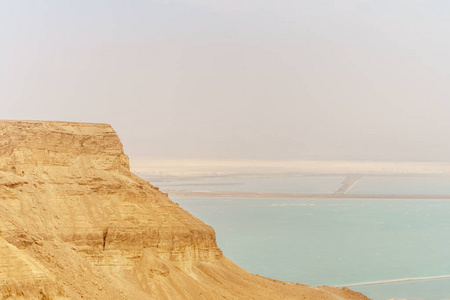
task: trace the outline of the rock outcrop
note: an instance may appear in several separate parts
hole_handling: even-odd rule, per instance
[[[214,230],[181,208],[155,187],[131,173],[128,160],[118,136],[108,124],[26,121],[0,121],[0,298],[5,299],[294,299],[368,299],[360,294],[347,289],[324,287],[316,288],[274,280],[247,273],[223,256],[216,243]]]

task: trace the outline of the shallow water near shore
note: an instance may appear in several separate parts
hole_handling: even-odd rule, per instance
[[[312,285],[330,285],[335,286],[410,278],[446,275],[450,274],[450,200],[400,200],[275,199],[206,198],[202,199],[176,198],[172,199],[197,217],[215,228],[219,247],[223,250],[225,255],[250,272],[282,280]],[[354,287],[352,289],[362,292],[372,299],[402,298],[411,299],[450,299],[450,279],[436,280]]]

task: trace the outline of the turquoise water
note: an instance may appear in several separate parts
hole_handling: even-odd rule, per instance
[[[345,285],[358,283],[450,274],[450,201],[440,200],[394,200],[256,199],[221,198],[201,199],[178,198],[173,200],[202,220],[215,228],[219,247],[223,250],[225,255],[250,272],[282,280],[312,285]],[[376,300],[396,297],[410,299],[450,299],[450,279],[440,280],[413,282],[360,287],[353,288]]]
[[[441,279],[437,280],[433,280],[417,282],[413,282],[390,284],[353,288],[351,288],[369,296],[374,299],[390,299],[395,298],[411,300],[446,300],[450,299],[450,279]]]

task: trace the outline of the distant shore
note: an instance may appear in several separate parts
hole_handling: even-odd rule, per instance
[[[300,160],[282,161],[242,160],[213,160],[179,159],[135,158],[130,159],[132,171],[154,184],[163,183],[170,197],[223,198],[272,198],[317,199],[394,199],[450,200],[450,194],[373,194],[349,193],[351,188],[363,177],[381,176],[404,177],[428,176],[433,177],[448,177],[450,183],[450,162],[384,162],[362,161],[316,161]],[[223,185],[236,185],[240,183],[226,182],[212,184],[207,180],[231,180],[241,178],[286,177],[302,177],[305,176],[320,176],[343,177],[341,184],[333,193],[296,193],[262,192],[217,191],[201,190],[196,190],[194,186]],[[182,189],[174,187],[186,186]]]
[[[131,157],[130,162],[132,171],[158,181],[170,181],[200,179],[209,179],[263,176],[373,176],[450,176],[450,162],[394,162],[360,161],[322,161],[300,160],[287,160],[283,161],[271,160],[211,160],[189,159],[173,159],[141,158]]]
[[[172,191],[168,191],[169,197],[188,198],[256,198],[281,198],[304,199],[372,199],[401,200],[450,200],[450,195],[434,195],[412,194],[328,194],[306,193],[269,193],[247,192],[233,192],[211,191],[201,191],[176,190]]]

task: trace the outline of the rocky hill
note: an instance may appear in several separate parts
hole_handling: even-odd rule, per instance
[[[0,121],[0,299],[368,299],[362,295],[344,288],[314,287],[277,281],[248,273],[223,256],[216,243],[214,230],[184,210],[153,186],[130,172],[128,160],[118,136],[108,124],[25,121]]]

